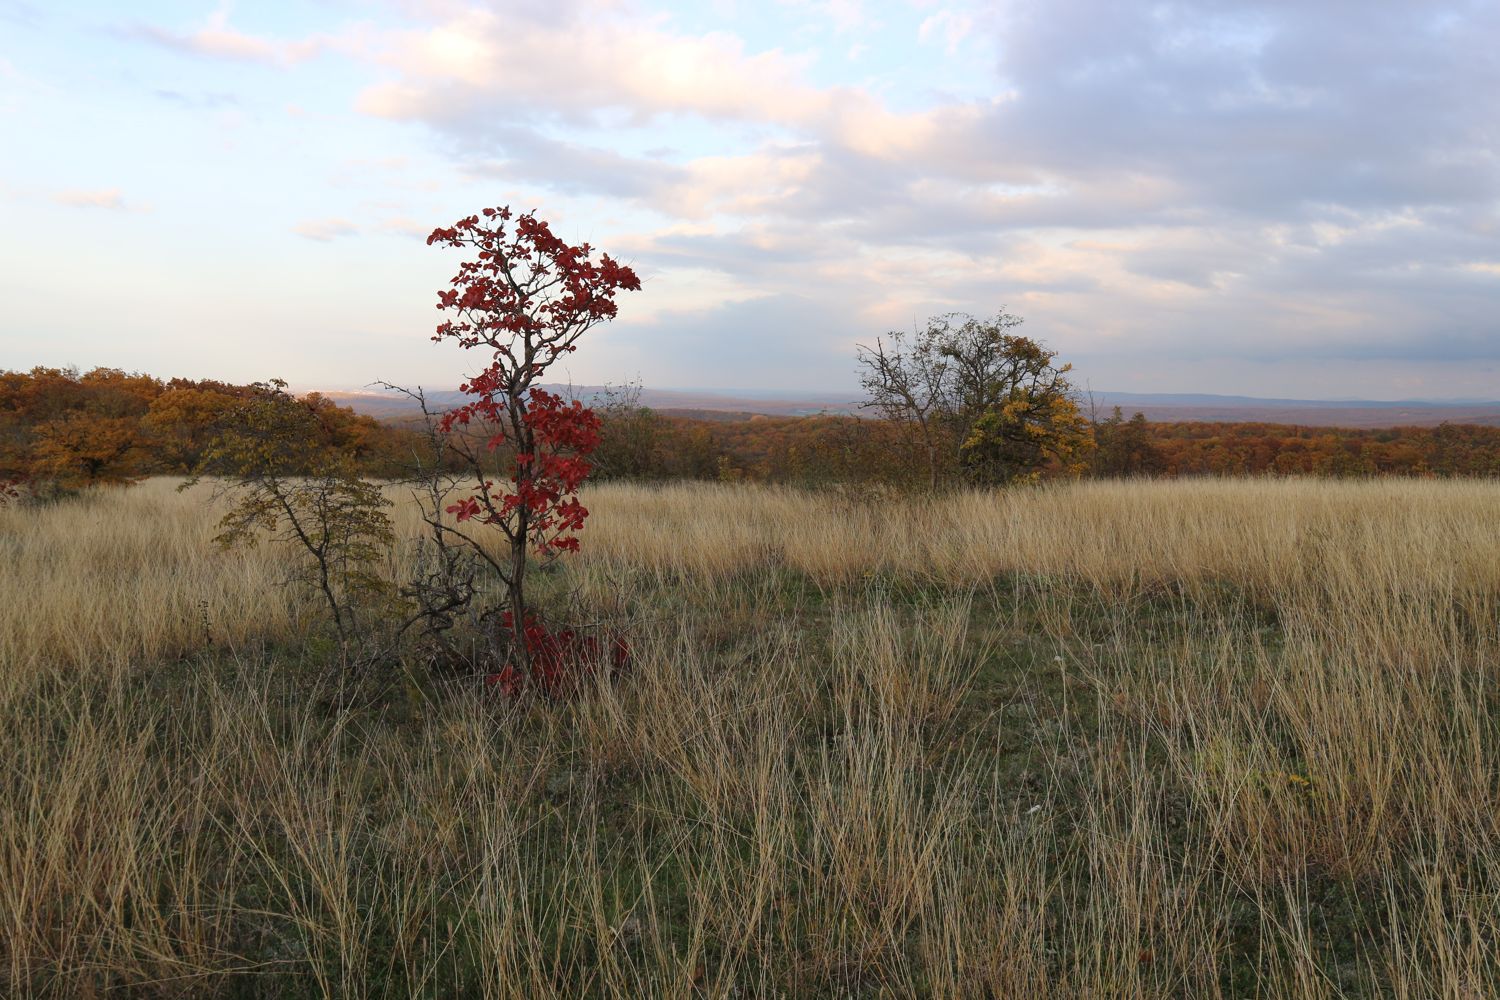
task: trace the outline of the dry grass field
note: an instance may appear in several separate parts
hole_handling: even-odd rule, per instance
[[[577,616],[632,623],[633,666],[566,701],[508,700],[472,681],[434,679],[414,668],[357,708],[332,709],[316,605],[285,583],[290,555],[273,547],[221,554],[205,495],[159,481],[45,508],[0,508],[0,995],[20,997],[1488,997],[1500,995],[1500,492],[1494,483],[1255,481],[1087,483],[923,500],[708,485],[594,487],[583,553],[539,583],[546,601]],[[396,513],[406,535],[419,526],[409,505]]]

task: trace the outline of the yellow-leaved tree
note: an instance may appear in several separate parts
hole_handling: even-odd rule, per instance
[[[928,462],[930,485],[936,487],[944,472],[956,473],[976,485],[1006,485],[1033,481],[1045,475],[1080,475],[1094,447],[1092,428],[1077,406],[1075,389],[1067,377],[1072,366],[1056,363],[1056,353],[1035,340],[1010,332],[1023,321],[1001,309],[993,319],[983,320],[959,312],[930,318],[925,328],[908,335],[896,331],[860,350],[861,380],[872,405],[885,416],[911,428]]]

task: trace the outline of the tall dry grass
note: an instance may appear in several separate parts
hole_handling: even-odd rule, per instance
[[[740,486],[599,487],[582,555],[539,587],[578,608],[635,621],[633,667],[563,703],[505,701],[414,675],[374,707],[337,711],[319,696],[309,652],[318,608],[286,583],[287,552],[217,553],[211,509],[162,481],[43,509],[0,509],[0,718],[10,754],[0,773],[0,994],[22,996],[1289,996],[1483,997],[1500,994],[1500,669],[1500,488],[1487,483],[1221,481],[1081,484],[995,495],[887,499]]]

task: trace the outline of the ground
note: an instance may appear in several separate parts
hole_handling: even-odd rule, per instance
[[[1097,483],[931,498],[702,485],[598,487],[582,553],[539,580],[537,598],[558,615],[629,629],[632,664],[585,680],[570,698],[507,697],[471,678],[433,677],[416,654],[341,696],[315,602],[285,581],[294,554],[271,547],[218,552],[205,495],[163,481],[0,514],[0,721],[10,758],[0,773],[0,993],[19,996],[380,996],[1483,997],[1500,993],[1500,660],[1500,486],[1491,483],[1258,481]],[[403,545],[387,569],[399,579],[411,556]],[[413,509],[396,511],[404,536],[417,532]]]

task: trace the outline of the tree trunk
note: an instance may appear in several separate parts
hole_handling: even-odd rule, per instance
[[[936,443],[933,438],[932,430],[927,420],[923,419],[919,424],[927,454],[929,477],[929,488],[930,492],[936,492],[938,484],[937,451]]]
[[[517,534],[511,539],[511,555],[508,593],[511,621],[512,665],[524,675],[530,677],[530,651],[527,646],[525,633],[527,613],[524,592],[524,577],[526,572],[529,520],[525,509],[518,512]]]
[[[530,652],[526,640],[526,624],[527,612],[524,593],[524,585],[529,543],[529,510],[523,505],[516,509],[515,533],[511,537],[511,560],[509,586],[513,665],[529,679],[531,668]],[[529,377],[523,381],[511,384],[508,389],[508,413],[514,445],[518,454],[534,454],[535,442],[525,419],[526,409],[524,395],[529,385]],[[516,479],[518,492],[534,473],[534,465],[518,465]],[[532,352],[528,349],[525,357],[528,371],[533,361]]]

